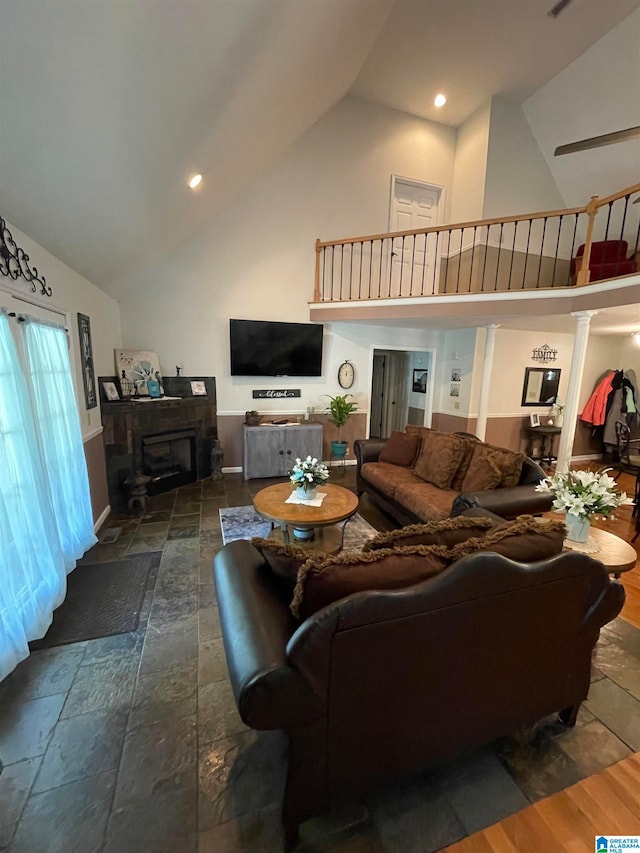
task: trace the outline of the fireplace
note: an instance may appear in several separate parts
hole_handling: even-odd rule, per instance
[[[142,471],[151,478],[147,486],[147,493],[151,495],[158,494],[195,481],[197,477],[196,468],[196,434],[194,429],[180,430],[142,436],[141,443]]]
[[[217,425],[215,381],[212,377],[194,377],[206,383],[207,395],[191,397],[190,377],[185,379],[186,387],[168,388],[169,380],[165,379],[165,393],[186,395],[180,398],[172,397],[151,401],[115,401],[101,400],[105,457],[110,504],[113,509],[126,511],[131,492],[131,478],[137,474],[152,477],[146,488],[150,495],[168,491],[184,484],[201,480],[211,475],[211,451],[217,438]],[[114,381],[114,377],[99,377],[99,385],[103,388],[103,380]]]

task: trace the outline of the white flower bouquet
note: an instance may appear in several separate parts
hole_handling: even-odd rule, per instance
[[[319,485],[325,482],[329,477],[329,472],[327,466],[317,459],[308,456],[303,460],[297,458],[290,474],[290,480],[294,487],[302,489],[305,491],[312,491]]]
[[[553,508],[557,511],[562,511],[581,519],[589,519],[593,516],[609,517],[616,508],[623,504],[632,502],[624,492],[619,493],[615,491],[616,481],[606,473],[612,469],[606,469],[600,472],[580,471],[571,471],[565,474],[556,474],[541,481],[536,487],[537,492],[550,492],[554,495]]]

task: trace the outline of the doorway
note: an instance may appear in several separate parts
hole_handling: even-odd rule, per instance
[[[430,349],[410,350],[388,347],[373,347],[372,351],[371,388],[371,400],[369,422],[369,438],[388,438],[393,431],[404,431],[407,424],[411,424],[429,426],[431,422],[434,381],[435,351]]]

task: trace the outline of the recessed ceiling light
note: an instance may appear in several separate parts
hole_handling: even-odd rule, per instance
[[[188,182],[188,186],[192,189],[196,189],[200,184],[202,180],[202,175],[198,173],[193,175]]]
[[[444,94],[439,94],[435,97],[434,101],[434,105],[439,108],[445,105],[447,101],[447,100]]]

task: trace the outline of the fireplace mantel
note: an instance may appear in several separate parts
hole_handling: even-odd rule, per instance
[[[190,396],[177,399],[161,399],[145,401],[125,400],[113,402],[102,400],[101,405],[109,497],[112,508],[125,509],[129,493],[124,481],[142,467],[142,439],[150,436],[193,428],[196,438],[196,476],[199,481],[211,475],[210,459],[213,443],[217,436],[217,416],[214,378],[207,378],[208,396]],[[113,377],[99,377],[100,389],[103,381],[113,381]]]

